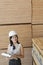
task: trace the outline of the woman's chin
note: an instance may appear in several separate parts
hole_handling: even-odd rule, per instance
[[[17,43],[15,40],[14,43]]]

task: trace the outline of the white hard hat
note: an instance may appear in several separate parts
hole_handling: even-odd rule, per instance
[[[9,33],[9,37],[16,35],[18,34],[14,31],[10,31]]]

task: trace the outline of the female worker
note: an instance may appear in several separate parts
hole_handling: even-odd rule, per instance
[[[23,47],[18,40],[18,36],[16,32],[14,31],[10,31],[9,33],[9,37],[10,45],[9,43],[7,53],[11,54],[11,58],[9,58],[9,65],[21,65],[21,58],[25,57],[24,56],[24,52]]]

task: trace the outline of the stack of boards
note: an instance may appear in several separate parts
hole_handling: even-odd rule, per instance
[[[33,65],[43,65],[43,38],[36,38],[32,39],[33,44],[31,45],[33,46],[32,51],[33,63]]]

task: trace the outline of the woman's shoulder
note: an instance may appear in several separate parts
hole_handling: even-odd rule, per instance
[[[22,47],[23,46],[20,42],[19,46]]]

